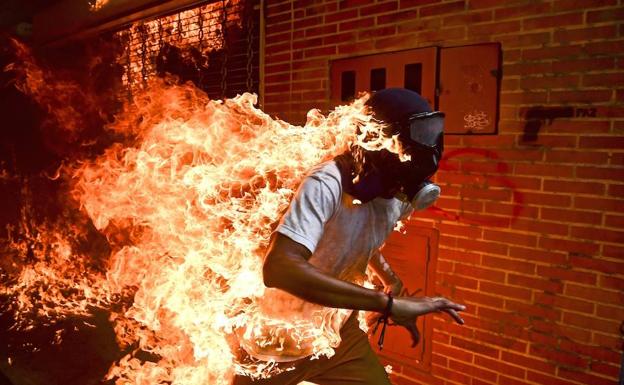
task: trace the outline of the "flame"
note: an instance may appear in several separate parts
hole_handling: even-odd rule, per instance
[[[78,239],[85,233],[86,223],[61,221],[40,226],[28,224],[33,213],[23,212],[21,238],[9,241],[9,248],[19,255],[34,253],[36,262],[25,265],[0,287],[0,293],[12,298],[18,317],[51,319],[73,315],[87,315],[93,306],[109,310],[119,344],[133,349],[110,369],[107,377],[119,384],[229,384],[235,373],[261,378],[277,373],[275,361],[242,360],[237,354],[239,344],[309,348],[313,357],[332,354],[340,339],[332,326],[348,313],[338,308],[299,317],[295,311],[277,314],[271,311],[275,298],[268,295],[261,276],[262,259],[274,224],[278,221],[308,169],[339,154],[356,144],[370,150],[387,149],[402,156],[397,139],[384,136],[384,126],[372,118],[365,104],[366,94],[347,106],[339,106],[326,116],[315,110],[308,112],[306,125],[298,126],[273,118],[256,108],[257,96],[247,93],[228,100],[212,100],[191,84],[177,85],[162,79],[153,79],[129,101],[107,129],[123,138],[95,160],[74,164],[72,196],[95,227],[106,239],[110,248],[104,273],[88,267],[89,256],[79,251]],[[143,360],[138,352],[148,352],[153,359]]]
[[[152,20],[135,22],[130,27],[116,33],[119,39],[124,42],[125,52],[119,56],[118,61],[127,67],[127,71],[122,74],[122,82],[134,92],[138,88],[143,87],[147,79],[156,72],[156,59],[165,45],[181,48],[181,52],[184,58],[193,60],[198,68],[205,67],[215,64],[208,62],[209,53],[223,49],[224,23],[227,29],[237,25],[240,29],[242,22],[240,12],[237,8],[240,2],[231,0],[227,6],[226,15],[227,21],[224,22],[223,4],[216,2],[211,3]],[[190,47],[197,48],[198,58],[193,56],[192,50],[184,49]]]

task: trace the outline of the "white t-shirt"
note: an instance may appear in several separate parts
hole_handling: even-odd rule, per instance
[[[279,224],[276,231],[303,245],[311,251],[310,263],[325,273],[337,278],[354,283],[363,283],[365,276],[365,271],[369,260],[383,244],[400,219],[404,219],[412,213],[411,205],[395,199],[377,198],[364,204],[353,204],[354,198],[343,191],[340,172],[334,160],[315,166],[301,184]],[[322,328],[327,334],[333,348],[340,343],[339,331],[351,312],[339,309],[333,309],[310,303],[277,289],[267,289],[265,295],[266,311],[278,318],[287,314],[290,319],[308,319],[318,324],[318,319],[325,319],[325,325],[331,325],[328,332],[326,326]],[[267,349],[252,355],[262,359],[274,359],[278,361],[290,361],[310,355],[309,347],[301,346],[299,351],[281,348],[274,351]]]

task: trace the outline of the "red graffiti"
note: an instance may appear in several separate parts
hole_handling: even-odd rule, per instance
[[[459,156],[469,155],[496,160],[496,164],[495,168],[497,173],[505,174],[510,172],[509,164],[501,160],[497,153],[491,150],[475,148],[464,148],[447,151],[440,164],[439,169],[445,171],[459,171],[457,167],[448,161]],[[507,217],[498,219],[492,217],[480,218],[475,214],[472,218],[462,212],[457,214],[436,206],[432,206],[429,211],[434,216],[470,224],[497,226],[506,226],[509,222]],[[511,223],[515,221],[523,209],[523,196],[521,192],[517,191],[516,185],[507,177],[503,175],[487,175],[488,180],[496,182],[497,184],[510,189],[512,193],[512,202]]]

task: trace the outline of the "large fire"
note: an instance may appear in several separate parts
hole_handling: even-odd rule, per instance
[[[43,226],[28,225],[29,213],[24,211],[21,229],[33,229],[28,236],[9,242],[9,247],[17,256],[36,246],[34,262],[17,266],[3,282],[0,293],[10,297],[16,314],[28,327],[60,317],[86,314],[94,307],[108,309],[115,324],[119,345],[133,348],[109,370],[108,377],[118,384],[229,384],[235,373],[259,377],[275,372],[274,362],[240,362],[236,353],[239,342],[251,338],[256,345],[284,344],[287,340],[313,347],[313,355],[331,355],[337,340],[325,323],[332,321],[322,314],[312,314],[306,319],[294,319],[292,314],[266,316],[261,268],[263,255],[275,223],[287,207],[293,193],[309,168],[342,152],[355,142],[371,149],[387,148],[400,154],[396,139],[382,136],[382,126],[369,116],[363,97],[346,106],[339,106],[326,116],[317,110],[310,110],[305,126],[297,126],[275,119],[256,108],[256,95],[245,94],[223,101],[210,99],[191,84],[180,85],[156,79],[127,103],[108,129],[123,137],[95,160],[64,166],[59,176],[72,181],[71,197],[87,215],[93,226],[106,237],[110,252],[103,272],[91,268],[74,238],[85,232],[86,223],[61,221]],[[25,93],[35,94],[50,85],[40,82],[35,85],[23,84]],[[137,352],[148,352],[153,359],[141,359]]]

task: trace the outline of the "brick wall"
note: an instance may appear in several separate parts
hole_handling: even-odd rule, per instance
[[[398,364],[392,379],[398,384],[616,384],[622,341],[618,329],[624,318],[624,111],[624,7],[621,0],[569,0],[533,1],[468,0],[464,1],[417,0],[383,1],[337,0],[267,1],[266,37],[265,110],[291,122],[302,123],[309,108],[329,109],[329,63],[331,59],[433,45],[452,46],[494,41],[502,43],[503,63],[499,133],[492,136],[447,136],[446,161],[436,178],[444,191],[436,212],[429,211],[415,221],[440,229],[437,292],[469,305],[465,327],[455,326],[443,317],[435,317],[432,366],[429,374]],[[534,107],[572,106],[575,117],[544,121],[537,132],[525,133],[527,113]]]

